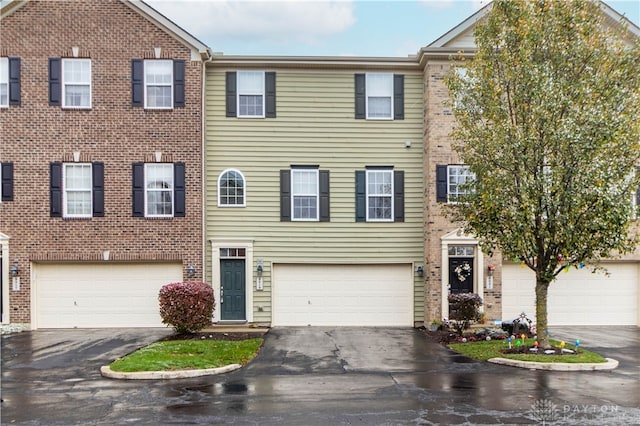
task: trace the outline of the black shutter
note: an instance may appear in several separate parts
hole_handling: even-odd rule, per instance
[[[320,201],[319,222],[330,222],[330,170],[319,170],[319,195]]]
[[[237,117],[237,101],[236,97],[237,91],[237,83],[236,72],[226,72],[226,117]]]
[[[62,217],[62,163],[58,162],[50,163],[50,217]]]
[[[266,97],[265,102],[265,118],[276,118],[276,72],[265,72],[265,93]]]
[[[186,191],[185,182],[186,168],[185,163],[181,162],[174,163],[174,217],[185,217],[186,211]]]
[[[355,173],[355,218],[356,222],[366,222],[366,171],[362,170],[357,170]]]
[[[447,165],[436,165],[436,180],[437,198],[437,202],[447,202]]]
[[[144,61],[139,59],[132,59],[131,64],[131,98],[132,106],[137,107],[144,107]]]
[[[366,78],[365,74],[355,74],[355,119],[366,119]]]
[[[174,107],[185,107],[185,60],[174,60],[174,98]]]
[[[9,72],[9,105],[20,105],[21,101],[21,62],[20,58],[14,57],[8,58]]]
[[[133,163],[132,168],[132,217],[145,217],[144,206],[144,163]]]
[[[394,178],[394,222],[404,222],[405,219],[404,212],[405,197],[404,192],[404,171],[397,170],[393,172]]]
[[[394,120],[404,120],[404,75],[394,75],[394,84],[393,82],[394,90]]]
[[[13,163],[1,163],[0,166],[1,168],[0,173],[2,178],[1,185],[2,193],[2,197],[1,201],[14,201],[13,167]]]
[[[290,170],[280,170],[280,221],[291,221],[291,174]]]
[[[92,200],[93,208],[92,217],[104,217],[104,163],[100,162],[92,162]]]
[[[49,105],[56,106],[60,106],[61,104],[62,83],[61,74],[61,58],[49,58]]]

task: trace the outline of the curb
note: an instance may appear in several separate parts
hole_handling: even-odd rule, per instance
[[[503,365],[529,369],[563,371],[584,371],[611,370],[617,368],[619,363],[616,359],[606,358],[607,361],[603,363],[548,363],[516,360],[503,358],[491,358],[487,362]]]
[[[205,369],[182,370],[170,371],[127,372],[118,372],[111,370],[109,366],[102,366],[100,370],[102,376],[105,377],[114,379],[137,380],[146,380],[169,379],[188,378],[227,373],[241,368],[241,364],[232,364],[221,367]]]

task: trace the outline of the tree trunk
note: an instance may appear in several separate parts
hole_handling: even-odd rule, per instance
[[[546,348],[550,347],[548,332],[547,303],[547,299],[549,283],[544,281],[539,278],[536,278],[536,286],[535,290],[536,296],[536,324],[537,340],[540,348]]]

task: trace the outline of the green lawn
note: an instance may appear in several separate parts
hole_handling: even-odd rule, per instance
[[[262,344],[263,339],[257,338],[237,341],[207,340],[173,340],[157,342],[136,351],[114,362],[110,365],[111,370],[121,372],[158,371],[216,368],[231,364],[239,364],[244,365],[256,356]]]
[[[490,341],[482,341],[450,344],[449,347],[457,352],[472,358],[484,361],[497,357],[524,361],[545,362],[582,363],[597,363],[606,362],[606,359],[600,355],[580,348],[577,354],[551,355],[533,354],[504,354],[499,351],[507,347],[507,342],[504,340],[492,340]],[[533,346],[534,339],[525,339],[524,346]],[[551,344],[556,347],[560,342],[552,340]],[[574,349],[573,345],[567,345],[566,349]]]

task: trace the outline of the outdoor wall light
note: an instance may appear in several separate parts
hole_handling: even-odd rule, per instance
[[[416,273],[420,276],[422,277],[424,274],[424,267],[420,265],[421,266],[416,266]]]
[[[11,267],[10,271],[12,276],[15,277],[19,276],[20,269],[19,268],[18,263],[18,259],[15,259],[14,261],[14,265]]]
[[[258,258],[257,261],[257,266],[256,270],[257,274],[256,285],[256,290],[262,291],[264,288],[262,276],[263,270],[263,262],[262,258]]]
[[[488,276],[491,277],[494,275],[495,267],[495,265],[491,263],[489,263],[487,268],[488,270]]]
[[[187,276],[190,278],[194,277],[195,275],[195,269],[194,265],[190,265],[186,267],[187,272]]]

